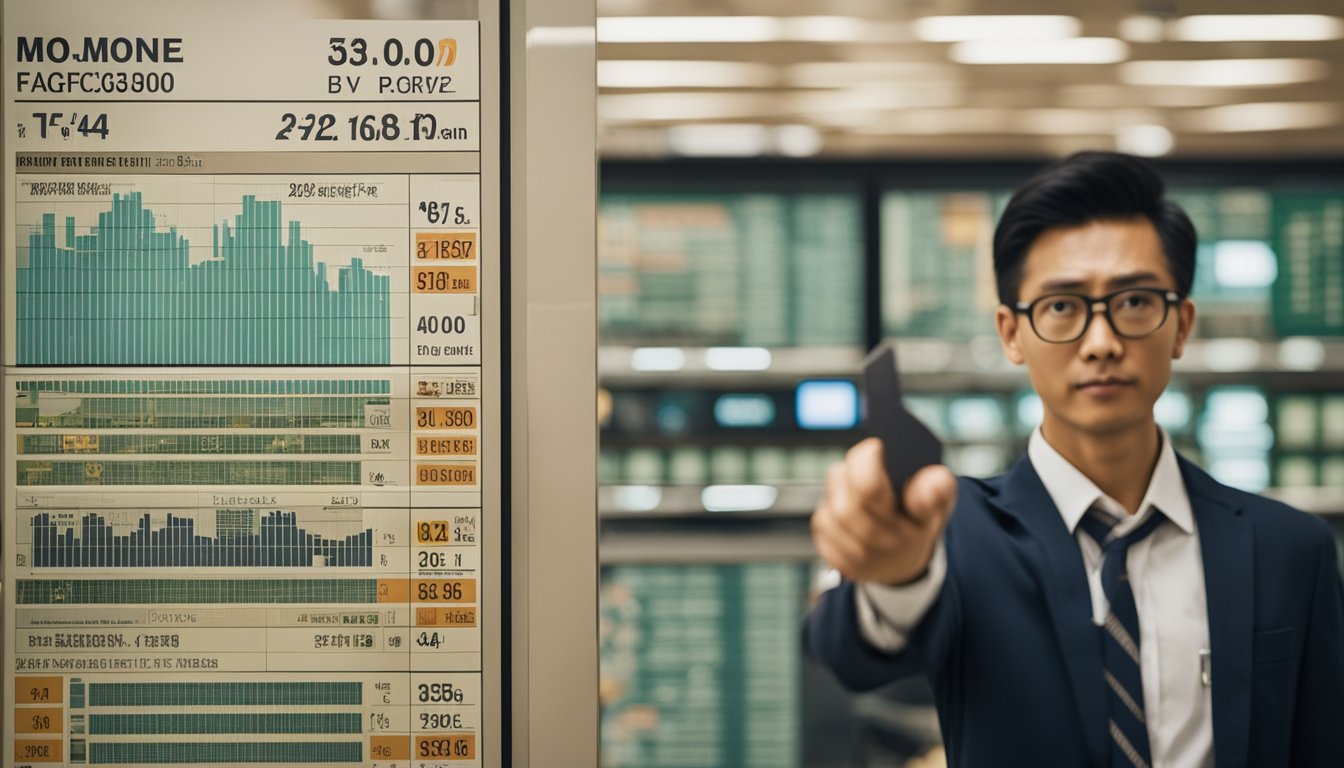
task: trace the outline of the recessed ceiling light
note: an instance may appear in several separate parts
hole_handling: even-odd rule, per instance
[[[770,350],[759,347],[710,347],[705,350],[704,355],[705,366],[712,370],[727,371],[761,371],[769,369],[772,358]],[[751,126],[762,128],[764,126]]]
[[[768,510],[775,502],[779,491],[775,486],[761,485],[712,485],[704,488],[701,493],[701,503],[706,510],[712,512],[744,512]]]
[[[780,18],[757,16],[638,16],[634,17],[600,17],[596,21],[598,43],[703,42],[766,42],[780,39],[783,32],[783,24]]]
[[[685,358],[683,349],[671,347],[645,347],[635,349],[632,354],[630,363],[633,370],[646,372],[655,371],[676,371],[684,368]]]
[[[621,511],[632,512],[647,512],[655,510],[662,501],[662,490],[655,486],[637,485],[612,486],[611,493],[616,508]]]
[[[1116,38],[1093,37],[1038,40],[973,40],[954,44],[949,53],[951,60],[964,64],[1108,64],[1123,61],[1128,55],[1128,46]]]
[[[777,126],[773,129],[775,149],[782,155],[790,157],[804,157],[817,154],[821,149],[824,142],[821,134],[814,126],[794,124]],[[768,366],[769,358],[767,353],[766,361]]]
[[[670,126],[667,130],[668,146],[675,154],[689,156],[746,157],[765,154],[770,147],[770,136],[766,126],[757,124],[686,124]],[[727,360],[722,356],[717,356],[714,361]],[[707,354],[705,359],[708,364],[711,356]]]
[[[954,84],[961,81],[962,75],[954,65],[946,62],[876,61],[813,61],[790,65],[784,71],[784,78],[791,86],[809,88],[825,88],[848,87],[856,84],[876,81],[918,86]]]
[[[632,60],[613,59],[597,61],[597,83],[600,88],[665,88],[688,87],[718,88],[739,87],[768,87],[778,82],[775,68],[764,64],[724,61]]]
[[[656,93],[637,93],[605,94],[598,97],[598,117],[605,121],[627,122],[721,120],[765,117],[777,115],[781,108],[780,100],[766,95],[723,92],[697,92],[669,91]]]
[[[1249,15],[1194,15],[1175,20],[1169,27],[1170,39],[1185,41],[1318,41],[1344,38],[1344,20],[1332,16],[1312,14],[1275,14]]]
[[[1208,108],[1186,115],[1182,120],[1182,127],[1196,131],[1226,133],[1315,129],[1338,125],[1344,118],[1344,108],[1333,102],[1268,102],[1237,104]]]
[[[1326,359],[1326,350],[1320,339],[1312,337],[1289,337],[1281,340],[1279,344],[1278,357],[1280,367],[1290,370],[1315,370],[1321,368]]]
[[[914,34],[918,39],[928,42],[956,42],[972,40],[1034,40],[1078,37],[1082,25],[1076,17],[1057,15],[965,15],[961,16],[933,16],[916,19],[913,25]]]
[[[719,16],[653,16],[599,17],[596,23],[597,40],[601,43],[646,43],[659,42],[692,43],[702,42],[739,43],[782,41],[825,42],[847,42],[890,37],[884,24],[854,17],[838,16],[792,16],[788,17],[723,15]]]
[[[1219,338],[1205,341],[1202,347],[1204,364],[1209,370],[1225,372],[1235,372],[1253,370],[1259,362],[1262,349],[1258,340],[1243,338]]]
[[[1116,150],[1131,154],[1149,157],[1155,157],[1168,154],[1174,146],[1174,137],[1171,131],[1165,126],[1154,124],[1119,126],[1116,131]]]
[[[1118,78],[1121,82],[1132,85],[1214,87],[1241,87],[1281,85],[1323,79],[1330,73],[1327,62],[1311,59],[1214,59],[1210,60],[1152,60],[1127,62],[1119,66]]]

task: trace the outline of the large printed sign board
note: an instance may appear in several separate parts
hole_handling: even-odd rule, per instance
[[[421,767],[483,764],[484,627],[494,621],[482,559],[499,555],[485,487],[499,482],[486,427],[496,414],[482,330],[498,324],[498,286],[487,285],[496,251],[481,200],[482,178],[499,164],[483,155],[480,25],[477,21],[373,21],[297,18],[282,3],[52,2],[4,4],[3,338],[3,764],[15,766],[263,765]]]

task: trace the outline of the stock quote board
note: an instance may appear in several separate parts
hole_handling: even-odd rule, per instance
[[[482,202],[483,176],[498,173],[498,143],[483,139],[483,111],[497,110],[483,86],[481,20],[392,21],[304,18],[280,3],[59,2],[5,4],[4,354],[4,764],[16,766],[285,765],[399,768],[492,764],[484,711],[499,685],[482,637],[499,600],[483,563],[500,556],[489,487],[499,481],[493,342],[498,324],[497,208]]]

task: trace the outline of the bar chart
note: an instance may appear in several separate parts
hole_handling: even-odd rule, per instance
[[[393,363],[406,352],[408,236],[404,213],[399,221],[390,217],[395,187],[405,197],[405,184],[381,179],[362,184],[363,195],[321,199],[315,184],[250,177],[199,176],[150,179],[126,176],[112,184],[93,180],[72,184],[34,179],[20,184],[14,286],[17,364],[24,365],[373,365]],[[346,190],[339,179],[325,188]]]
[[[392,435],[395,425],[403,422],[404,397],[393,397],[393,383],[386,375],[361,377],[359,369],[345,369],[357,375],[346,378],[319,379],[303,376],[214,375],[182,379],[154,376],[76,378],[59,375],[25,377],[12,382],[12,423],[16,428],[15,475],[17,486],[33,488],[71,487],[122,488],[244,486],[304,486],[319,487],[404,484],[390,459],[408,450],[405,437]]]
[[[475,758],[481,687],[479,673],[387,674],[318,673],[306,675],[278,672],[266,676],[242,675],[226,681],[192,674],[129,682],[124,676],[95,674],[16,676],[16,723],[25,737],[19,747],[21,759],[72,765],[298,764],[352,767],[407,765],[412,756],[436,755],[457,764]],[[409,734],[413,721],[431,720],[438,726],[433,733]],[[414,713],[392,701],[424,700]]]
[[[112,525],[108,517],[129,517],[124,510],[110,513],[66,513],[60,517],[45,511],[31,516],[31,561],[35,568],[271,567],[370,567],[373,563],[373,529],[369,527],[348,534],[323,537],[297,524],[297,512],[286,510],[216,509],[213,515],[213,536],[198,530],[195,513],[167,515],[160,525],[153,525],[151,512],[143,512],[132,527]],[[344,520],[326,521],[328,527],[349,528]]]

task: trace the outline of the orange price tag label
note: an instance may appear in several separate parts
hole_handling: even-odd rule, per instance
[[[14,684],[14,702],[18,704],[36,704],[63,703],[63,697],[64,687],[63,678],[57,676],[49,677],[16,677]]]
[[[421,260],[472,260],[477,258],[476,241],[476,232],[455,232],[445,233],[421,232],[416,234],[416,259]]]
[[[14,758],[16,762],[20,761],[32,763],[59,763],[64,761],[63,754],[63,743],[61,739],[14,739]]]
[[[476,408],[468,406],[452,406],[448,407],[416,407],[415,424],[416,429],[473,429],[477,426]]]
[[[423,603],[445,602],[450,603],[476,603],[476,579],[416,579],[414,583],[415,587],[412,597],[412,602]]]
[[[44,707],[40,708],[18,707],[14,711],[16,733],[56,734],[61,733],[64,725],[64,710],[60,707]]]
[[[475,736],[471,734],[460,735],[424,735],[416,737],[415,759],[423,760],[475,760]]]
[[[477,269],[473,266],[417,267],[413,268],[412,285],[413,292],[417,294],[469,294],[477,292]]]
[[[475,464],[421,464],[416,467],[415,485],[420,486],[473,486],[477,484],[476,469]]]
[[[416,455],[423,456],[475,456],[477,452],[476,437],[437,438],[433,437],[416,437]]]

